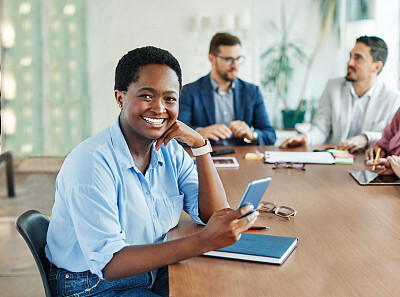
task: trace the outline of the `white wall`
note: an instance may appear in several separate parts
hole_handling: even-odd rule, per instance
[[[387,61],[381,74],[380,75],[387,85],[388,85],[392,88],[399,89],[399,38],[400,34],[399,27],[399,17],[400,7],[399,0],[389,0],[381,1],[376,1],[375,11],[376,27],[376,35],[384,39],[387,44],[389,49],[389,53]]]
[[[307,55],[311,54],[321,31],[321,24],[318,1],[312,0],[295,1],[291,0],[193,0],[189,1],[177,0],[150,0],[144,1],[134,0],[88,0],[88,46],[90,91],[92,107],[92,129],[94,134],[107,126],[119,115],[113,92],[114,70],[119,58],[128,51],[137,47],[152,45],[169,50],[181,63],[184,83],[190,82],[209,72],[208,49],[210,39],[217,31],[229,31],[241,38],[246,61],[240,70],[239,77],[256,84],[260,84],[260,54],[274,42],[273,37],[265,28],[267,23],[272,20],[280,24],[281,1],[286,3],[287,15],[294,15],[292,37],[300,43]],[[307,86],[306,97],[319,98],[328,78],[345,75],[348,54],[340,48],[338,38],[331,30],[327,35],[315,60]],[[381,7],[387,15],[390,11],[390,18],[384,17],[377,21],[382,37],[391,39],[390,48],[398,48],[399,23],[398,18],[398,0],[386,0],[396,7],[395,14],[390,7]],[[292,106],[296,106],[304,81],[305,65],[298,65],[293,77],[292,85],[288,96]],[[271,94],[265,94],[267,109],[275,125],[280,125],[280,107],[275,104]],[[391,63],[395,69],[386,80],[398,81],[397,69],[398,52],[391,59]],[[388,21],[396,24],[394,31],[386,30]],[[233,24],[229,30],[229,23]],[[392,33],[396,33],[395,39]]]
[[[200,0],[190,1],[172,0],[168,1],[158,0],[141,1],[117,0],[90,0],[88,10],[88,26],[89,76],[93,115],[92,128],[94,133],[109,125],[116,117],[118,113],[117,105],[114,100],[113,87],[114,71],[119,58],[128,51],[134,48],[148,45],[152,45],[169,50],[179,61],[182,67],[184,84],[192,81],[209,72],[208,52],[209,40],[218,31],[224,30],[223,21],[225,16],[241,16],[247,14],[251,23],[250,16],[253,2],[237,0],[221,1]],[[245,40],[251,40],[252,31],[249,29],[245,38],[242,34],[237,34],[243,39],[244,47],[244,53],[247,57],[246,65],[241,69],[242,77],[249,81],[254,81],[254,69],[252,58],[253,43]],[[211,19],[211,25],[206,21]]]
[[[257,43],[259,50],[258,56],[273,44],[278,42],[276,32],[272,31],[268,25],[271,22],[275,22],[277,26],[281,26],[281,18],[283,8],[286,13],[286,22],[291,24],[291,28],[289,32],[289,40],[299,45],[308,57],[312,55],[318,39],[322,30],[321,20],[318,1],[311,0],[299,1],[281,0],[283,1],[266,0],[262,1],[257,1],[254,10],[254,17],[257,21],[255,28],[258,38]],[[310,74],[306,85],[305,98],[319,98],[323,90],[328,79],[337,76],[344,75],[346,66],[343,58],[343,54],[339,47],[338,35],[333,30],[329,29],[317,54],[310,70]],[[289,89],[288,98],[287,97],[289,108],[297,108],[305,82],[306,72],[307,68],[305,63],[295,62],[295,69]],[[274,125],[279,128],[282,124],[280,110],[284,107],[282,103],[276,100],[274,94],[266,93],[265,98],[267,109]]]

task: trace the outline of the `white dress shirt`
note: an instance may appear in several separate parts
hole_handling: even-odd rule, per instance
[[[347,138],[353,137],[362,134],[362,126],[364,121],[366,108],[372,95],[376,85],[375,82],[368,91],[361,97],[358,96],[352,83],[350,87],[352,106],[352,110],[351,114],[352,114],[349,132]]]

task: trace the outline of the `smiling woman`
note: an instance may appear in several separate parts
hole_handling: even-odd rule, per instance
[[[120,119],[121,128],[124,134],[125,138],[135,138],[134,141],[138,141],[144,139],[158,139],[174,124],[177,118],[179,109],[178,102],[180,88],[178,76],[175,71],[168,66],[156,64],[150,64],[142,68],[136,82],[131,83],[125,92],[115,90],[115,96],[121,110]]]
[[[182,83],[179,63],[169,52],[155,47],[144,47],[130,51],[120,59],[116,69],[115,82],[115,99],[121,110],[119,116],[110,127],[81,143],[67,157],[57,178],[56,195],[47,237],[46,255],[52,264],[49,273],[49,281],[54,296],[74,295],[84,291],[87,296],[114,296],[123,292],[130,296],[168,296],[168,276],[167,265],[202,254],[208,251],[229,245],[237,241],[241,233],[253,225],[258,215],[257,211],[239,220],[253,208],[247,206],[237,210],[228,209],[226,195],[210,155],[209,143],[199,133],[177,120],[179,105],[178,99]],[[178,223],[182,210],[186,211],[197,224],[208,224],[198,233],[186,238],[164,242],[166,233]],[[191,158],[175,138],[191,147],[196,158],[197,171]]]

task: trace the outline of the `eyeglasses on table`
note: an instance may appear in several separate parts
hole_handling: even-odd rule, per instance
[[[305,163],[286,162],[275,162],[274,164],[274,168],[273,166],[272,169],[276,169],[285,168],[291,169],[306,170],[305,165]]]
[[[265,201],[261,201],[260,204],[257,209],[261,212],[273,213],[278,216],[286,219],[290,219],[292,217],[296,216],[297,212],[296,210],[290,207],[286,206],[279,206],[272,202]]]

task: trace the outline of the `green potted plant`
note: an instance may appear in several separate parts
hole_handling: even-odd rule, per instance
[[[293,64],[295,60],[302,62],[306,61],[306,56],[300,46],[289,38],[290,29],[292,24],[286,24],[286,15],[284,7],[282,8],[281,26],[280,30],[276,24],[277,23],[271,22],[270,25],[272,30],[278,33],[278,40],[270,47],[262,53],[261,58],[263,65],[263,78],[260,83],[266,88],[272,88],[283,105],[282,114],[284,128],[294,128],[295,124],[303,122],[305,113],[304,106],[304,102],[300,100],[297,107],[293,109],[288,108],[287,96],[294,69]],[[294,20],[294,18],[289,19]]]

